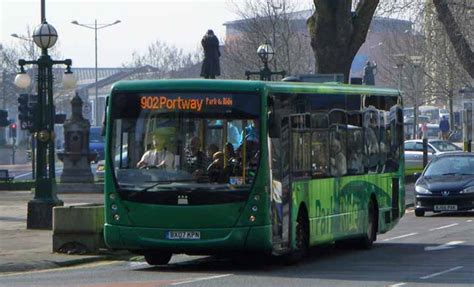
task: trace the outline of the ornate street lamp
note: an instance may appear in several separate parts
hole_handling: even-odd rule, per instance
[[[264,65],[264,66],[261,70],[257,72],[245,71],[245,75],[249,81],[251,75],[258,75],[260,76],[260,80],[267,81],[271,81],[271,76],[274,75],[280,75],[285,78],[286,72],[284,71],[277,72],[273,72],[268,68],[268,63],[273,59],[275,52],[269,41],[266,41],[264,44],[260,45],[257,49],[257,54],[262,61]]]
[[[53,74],[52,69],[53,65],[60,64],[67,65],[66,74],[63,78],[63,82],[65,86],[70,87],[75,83],[75,79],[71,75],[70,67],[73,62],[69,59],[58,61],[52,59],[48,54],[47,49],[52,47],[56,43],[58,35],[55,28],[46,22],[45,13],[45,0],[41,0],[41,14],[42,24],[35,28],[33,35],[33,40],[42,52],[38,60],[19,60],[20,70],[14,81],[19,88],[27,88],[31,83],[31,79],[25,72],[24,65],[37,65],[38,68],[37,89],[38,98],[35,122],[36,126],[34,133],[37,149],[36,165],[35,194],[34,199],[28,202],[27,229],[51,229],[52,225],[52,208],[55,206],[60,206],[64,203],[57,198],[56,191],[55,168],[54,125],[55,114],[53,96]]]

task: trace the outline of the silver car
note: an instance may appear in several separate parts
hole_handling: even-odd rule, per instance
[[[421,172],[423,169],[423,143],[421,139],[415,140],[407,140],[404,142],[405,158],[405,175],[416,173],[414,172]],[[462,151],[460,147],[450,142],[437,139],[428,139],[428,161],[431,160],[432,155],[445,152]]]

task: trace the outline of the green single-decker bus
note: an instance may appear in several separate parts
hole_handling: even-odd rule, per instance
[[[252,254],[275,255],[294,260],[305,256],[312,245],[347,242],[363,248],[370,248],[378,235],[393,228],[405,211],[403,144],[403,108],[401,96],[397,90],[370,86],[333,83],[310,83],[192,79],[122,81],[114,84],[107,102],[105,168],[105,242],[110,248],[127,250],[144,256],[150,265],[167,264],[173,254],[220,255]]]

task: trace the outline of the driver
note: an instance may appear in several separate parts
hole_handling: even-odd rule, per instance
[[[152,147],[147,151],[143,154],[141,160],[137,164],[137,168],[159,168],[169,170],[174,170],[175,166],[174,165],[174,156],[172,152],[167,151],[166,147],[163,147],[160,151],[160,143],[157,137],[154,134],[152,141]]]

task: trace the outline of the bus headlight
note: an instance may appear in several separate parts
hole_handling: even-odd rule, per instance
[[[118,210],[118,208],[116,204],[112,204],[111,207],[112,211],[114,211],[114,212]]]
[[[116,198],[116,197],[115,193],[111,193],[110,192],[109,197],[111,200],[115,200]]]
[[[260,199],[260,194],[259,196],[258,194],[254,196],[254,200],[257,201],[261,200]]]
[[[120,219],[120,216],[117,214],[116,214],[112,217],[117,221],[121,220]]]
[[[254,222],[256,219],[257,218],[253,215],[252,214],[249,218],[250,222]]]

